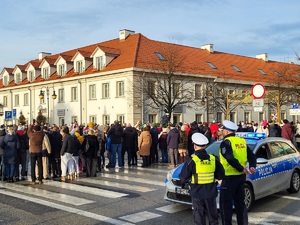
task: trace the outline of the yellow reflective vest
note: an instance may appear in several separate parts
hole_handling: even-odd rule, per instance
[[[196,167],[196,174],[193,174],[192,176],[191,183],[194,184],[209,184],[214,182],[214,174],[216,167],[215,156],[210,154],[209,156],[210,158],[206,160],[201,160],[198,156],[194,155],[193,154],[192,159],[195,163]]]
[[[245,167],[247,162],[247,145],[245,139],[239,137],[231,136],[224,139],[225,140],[229,140],[231,144],[232,149],[234,158],[236,158],[243,167]],[[224,168],[225,172],[225,176],[235,175],[239,175],[244,173],[242,172],[244,171],[240,172],[235,168],[231,166],[221,153],[222,150],[220,149],[219,151],[220,161]]]

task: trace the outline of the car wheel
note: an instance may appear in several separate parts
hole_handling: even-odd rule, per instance
[[[245,204],[248,211],[249,211],[250,207],[251,208],[254,198],[254,196],[252,188],[246,183],[245,184],[244,188],[245,194]]]
[[[286,190],[290,193],[297,193],[299,191],[300,187],[300,176],[299,171],[294,171],[292,174],[290,185],[290,186],[291,187]]]

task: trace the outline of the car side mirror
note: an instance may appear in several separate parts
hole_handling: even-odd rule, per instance
[[[268,162],[268,160],[264,158],[257,158],[256,160],[257,164],[267,164]]]

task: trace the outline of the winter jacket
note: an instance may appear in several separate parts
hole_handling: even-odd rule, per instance
[[[60,153],[62,146],[62,135],[57,131],[53,131],[48,137],[50,141],[51,149],[51,156],[55,158],[60,158]]]
[[[136,129],[132,127],[126,127],[123,133],[123,145],[124,149],[128,149],[137,151],[138,141],[138,135]]]
[[[41,153],[42,151],[42,146],[45,133],[42,131],[33,131],[32,128],[33,128],[32,125],[30,125],[27,132],[30,141],[29,152],[32,153]]]
[[[17,130],[16,132],[18,139],[19,137],[20,145],[20,149],[23,153],[24,152],[29,149],[29,139],[27,133],[26,133],[22,130]]]
[[[153,145],[157,145],[158,143],[158,137],[159,133],[157,128],[156,127],[152,127],[154,128],[151,128],[150,132],[152,139],[152,143]]]
[[[99,142],[97,138],[97,136],[93,135],[86,135],[83,142],[82,147],[84,153],[83,154],[86,158],[97,159],[99,148]],[[87,150],[86,145],[87,141],[89,143],[89,147]]]
[[[197,125],[197,124],[192,123],[191,126],[190,133],[189,131],[188,137],[188,141],[187,146],[188,144],[187,148],[188,146],[188,155],[191,156],[194,152],[194,145],[191,138],[194,133],[199,133],[199,129]]]
[[[138,143],[139,153],[140,156],[149,156],[150,154],[150,149],[152,144],[152,140],[151,136],[150,131],[142,131],[139,137]]]
[[[5,130],[3,129],[4,130],[0,130],[0,144],[1,144],[3,139],[6,134]],[[3,154],[3,150],[0,146],[0,156],[4,155]]]
[[[186,132],[181,130],[180,133],[180,143],[179,141],[178,149],[186,150],[187,148],[187,137]]]
[[[3,158],[4,163],[7,164],[13,164],[15,163],[15,159],[17,155],[17,149],[21,148],[20,147],[20,143],[18,138],[17,135],[13,134],[6,134],[3,139],[1,143],[1,147],[4,151]]]
[[[43,156],[46,157],[50,154],[51,154],[51,146],[48,136],[49,135],[45,133],[43,141],[42,148]]]
[[[110,136],[111,140],[111,144],[120,144],[122,143],[123,129],[120,124],[116,124],[114,125],[108,130],[107,135],[108,136]]]
[[[283,125],[281,133],[281,136],[284,138],[292,141],[293,137],[294,133],[293,135],[291,124],[289,123],[287,123]]]
[[[178,149],[178,147],[180,140],[180,134],[178,129],[174,128],[170,130],[168,134],[167,140],[167,144],[168,148],[177,149]]]
[[[158,142],[159,140],[159,149],[163,150],[167,150],[167,138],[168,134],[166,133],[162,133],[160,136]]]
[[[76,143],[74,139],[74,137],[69,134],[66,134],[63,138],[62,148],[61,149],[60,154],[63,155],[66,153],[74,154],[73,153],[75,152],[73,152],[76,147]]]
[[[269,137],[281,137],[281,130],[280,126],[276,124],[272,124],[270,123],[268,128],[269,130]]]

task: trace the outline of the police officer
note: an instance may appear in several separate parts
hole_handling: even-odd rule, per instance
[[[247,146],[245,139],[235,136],[235,131],[239,128],[236,124],[228,120],[224,120],[223,125],[223,130],[222,132],[224,139],[220,146],[220,161],[224,168],[225,172],[225,178],[222,180],[220,192],[220,209],[222,220],[223,225],[232,225],[232,200],[234,200],[235,209],[237,217],[237,225],[244,225],[248,224],[248,218],[247,211],[244,200],[245,198],[244,188],[244,184],[246,180],[246,175],[250,173],[255,173],[256,162],[256,158],[253,152]],[[249,171],[246,166],[247,160],[249,163]]]
[[[193,134],[191,139],[194,144],[195,153],[185,162],[180,175],[180,179],[183,184],[190,181],[190,194],[192,198],[193,212],[194,223],[198,225],[205,225],[206,223],[205,213],[207,213],[208,218],[210,225],[218,225],[218,215],[216,203],[216,198],[218,194],[217,185],[214,179],[222,180],[224,176],[224,170],[222,166],[217,157],[211,154],[207,154],[205,149],[209,141],[203,134],[199,133]]]

